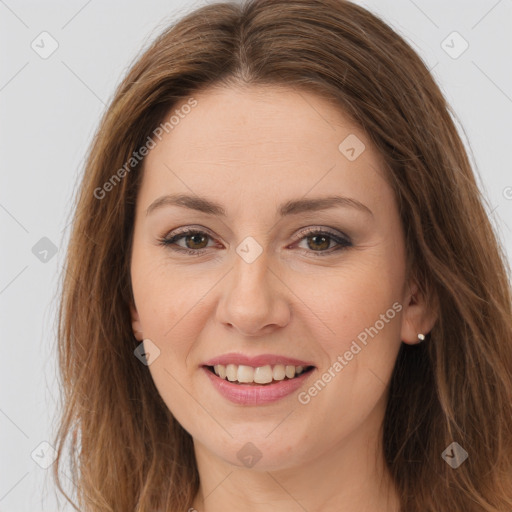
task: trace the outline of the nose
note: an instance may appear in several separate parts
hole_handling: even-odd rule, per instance
[[[286,326],[290,319],[289,290],[275,270],[270,268],[266,253],[264,252],[255,260],[249,263],[237,255],[232,271],[222,280],[221,297],[218,304],[216,314],[217,320],[231,330],[235,330],[241,335],[253,337],[267,335],[280,328]]]

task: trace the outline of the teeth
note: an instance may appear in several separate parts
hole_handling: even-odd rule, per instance
[[[238,368],[237,378],[238,382],[243,383],[250,383],[254,381],[254,370],[252,367],[243,365],[239,365]]]
[[[295,375],[296,371],[295,366],[287,365],[285,368],[285,373],[287,378],[292,379]]]
[[[272,369],[270,365],[267,365],[262,367],[258,367],[254,369],[254,378],[253,380],[255,383],[264,384],[272,382],[273,378],[273,373]]]
[[[233,381],[237,380],[237,366],[233,364],[228,364],[226,367],[226,374],[227,378],[229,381]],[[223,365],[218,365],[221,366]]]
[[[215,365],[214,368],[215,373],[224,380],[226,377],[226,367],[223,365]]]
[[[273,379],[277,381],[279,381],[284,380],[285,376],[285,369],[284,365],[278,364],[280,365],[275,365],[273,368]]]
[[[301,374],[304,370],[304,366],[298,366],[277,364],[273,366],[269,365],[254,368],[246,365],[238,365],[232,364],[224,365],[218,364],[213,367],[215,374],[221,378],[226,379],[231,382],[248,383],[267,384],[273,381],[282,381],[286,378],[291,379]]]

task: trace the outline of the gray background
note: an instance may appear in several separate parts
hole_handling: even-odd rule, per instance
[[[51,462],[51,449],[39,443],[50,440],[58,392],[55,365],[55,319],[58,275],[63,262],[73,195],[91,138],[105,107],[130,63],[168,23],[205,2],[154,0],[149,2],[84,0],[36,2],[32,1],[0,0],[0,141],[1,149],[0,214],[1,246],[0,287],[2,356],[0,360],[0,512],[71,510],[69,506],[58,507],[50,473],[35,462]],[[480,186],[489,200],[489,211],[512,263],[512,181],[510,148],[512,108],[511,26],[512,0],[435,1],[419,0],[357,1],[382,17],[410,42],[428,65],[456,113],[460,131],[470,152]],[[455,30],[470,44],[467,50],[455,59],[441,47],[444,40]],[[33,41],[41,47],[39,34],[46,30],[58,43],[58,49],[45,60],[31,47]],[[461,50],[463,41],[452,38],[446,40],[452,54]],[[51,48],[47,38],[44,49]]]

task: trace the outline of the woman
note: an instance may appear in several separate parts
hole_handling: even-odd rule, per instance
[[[64,404],[57,441],[56,478],[67,439],[80,509],[89,511],[276,510],[338,511],[512,511],[512,311],[508,267],[483,205],[468,159],[443,96],[420,58],[391,28],[364,9],[344,0],[255,0],[243,4],[219,3],[198,9],[164,32],[134,65],[118,89],[94,139],[79,195],[63,284],[59,342]]]

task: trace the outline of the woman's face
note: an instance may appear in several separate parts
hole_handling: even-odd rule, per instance
[[[182,426],[192,435],[196,449],[232,464],[269,469],[294,467],[351,442],[373,440],[385,414],[386,390],[401,341],[412,342],[429,327],[420,323],[420,304],[411,299],[411,289],[406,282],[404,237],[392,190],[383,177],[382,162],[367,136],[329,103],[314,94],[281,89],[254,87],[244,89],[224,88],[196,93],[194,108],[172,108],[180,113],[146,157],[143,180],[137,201],[131,269],[135,305],[132,310],[134,332],[149,354],[149,370],[165,403]],[[171,199],[179,195],[188,197],[177,202]],[[182,234],[185,228],[197,233]]]

